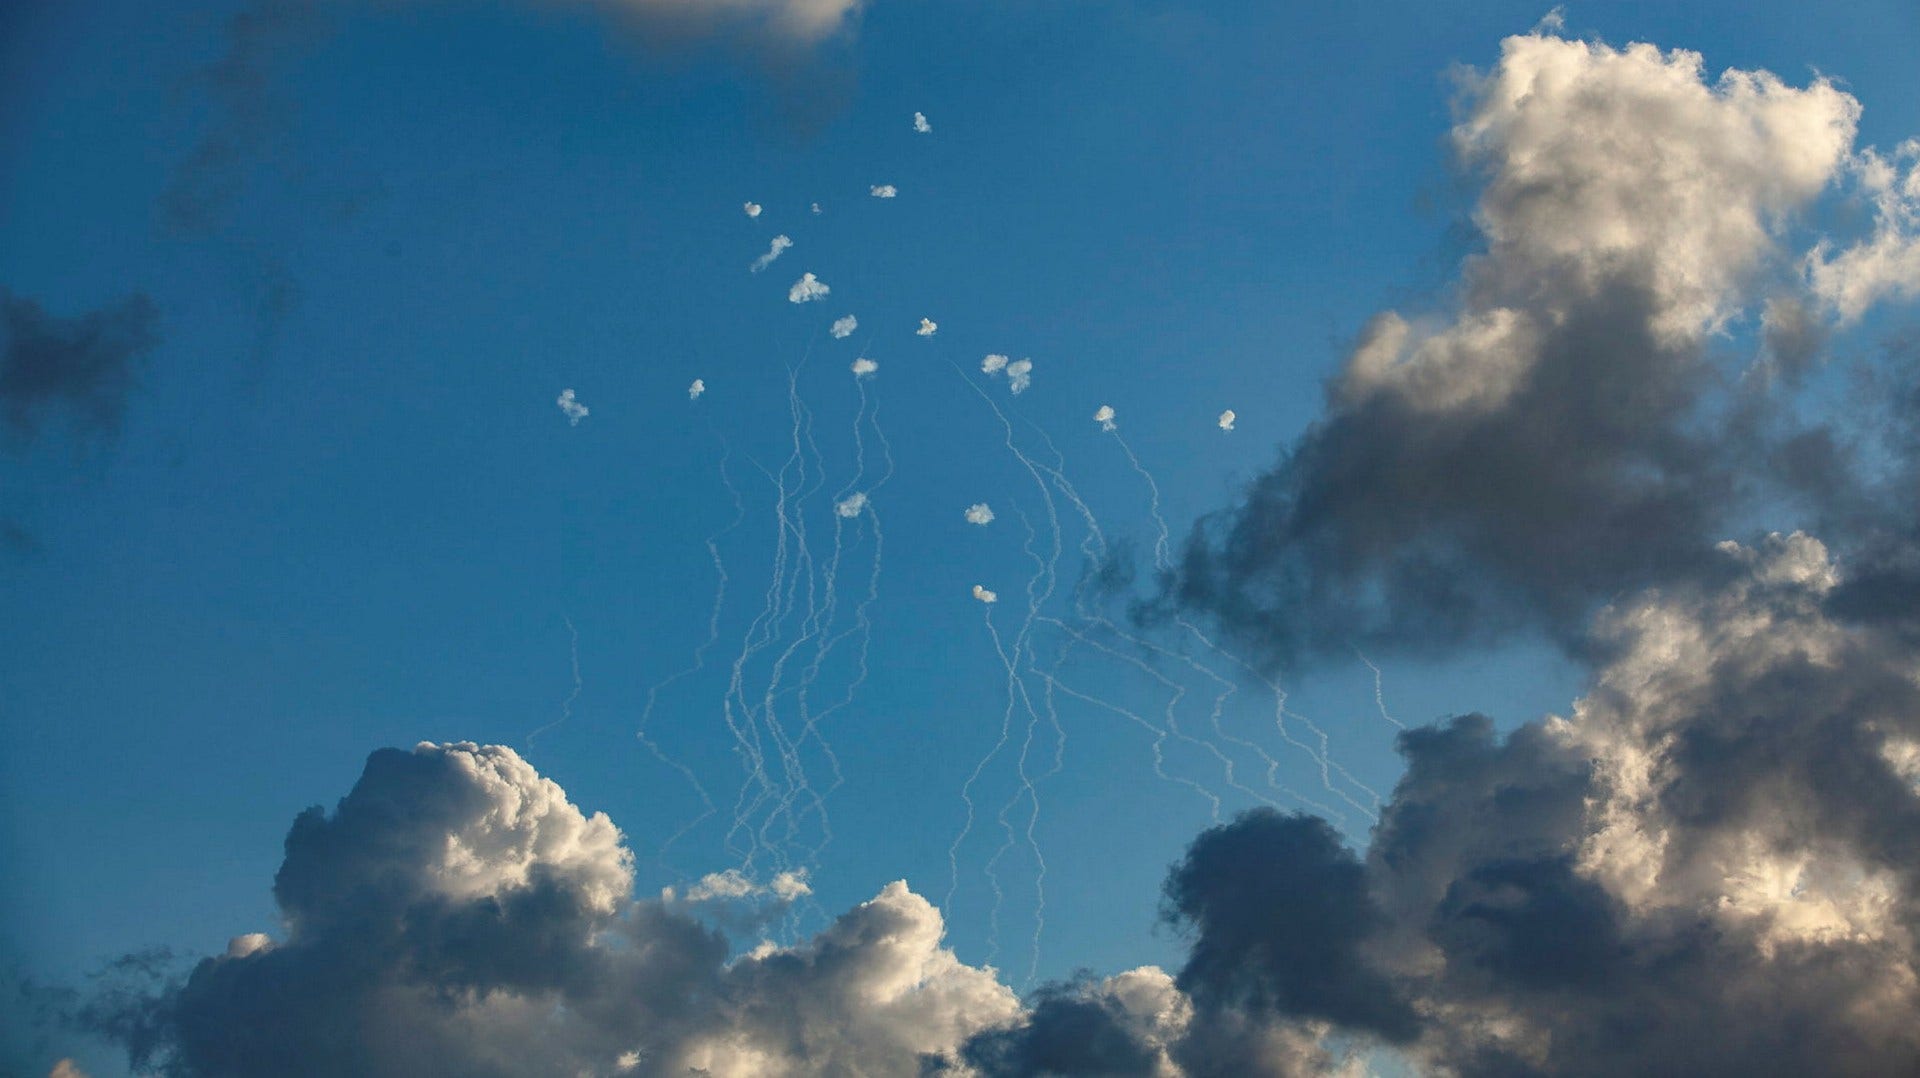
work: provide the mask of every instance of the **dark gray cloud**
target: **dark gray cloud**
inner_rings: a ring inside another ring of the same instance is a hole
[[[1363,867],[1324,820],[1261,809],[1199,835],[1166,883],[1167,915],[1193,931],[1192,947],[1177,982],[1201,1009],[1247,1009],[1328,1021],[1400,1043],[1412,1039],[1419,1030],[1416,1017],[1393,983],[1370,963],[1362,949],[1387,923],[1369,895]]]
[[[98,309],[73,316],[52,315],[35,301],[0,291],[0,408],[13,435],[22,442],[33,439],[47,423],[64,418],[82,436],[111,436],[118,431],[127,399],[138,383],[139,365],[160,342],[158,309],[145,295],[134,295]]]
[[[1854,465],[1844,453],[1818,457],[1822,434],[1792,428],[1785,401],[1826,340],[1827,315],[1788,249],[1788,224],[1847,174],[1858,103],[1822,81],[1797,90],[1762,72],[1707,79],[1699,55],[1638,45],[1623,49],[1535,34],[1507,39],[1495,69],[1468,79],[1452,143],[1481,193],[1473,216],[1482,249],[1466,259],[1443,311],[1413,318],[1386,311],[1365,328],[1327,390],[1327,410],[1233,506],[1196,526],[1169,599],[1209,611],[1278,660],[1354,647],[1449,651],[1523,628],[1544,628],[1571,642],[1599,604],[1642,587],[1691,578],[1713,566],[1713,544],[1780,497],[1825,498]],[[1720,330],[1762,315],[1760,356],[1726,356]]]
[[[1032,1014],[1019,1026],[985,1032],[971,1039],[959,1053],[967,1065],[992,1076],[1105,1075],[1115,1078],[1150,1078],[1159,1073],[1163,1053],[1143,1040],[1121,1001],[1084,978],[1078,981],[1048,985],[1035,992],[1029,1002]]]
[[[1798,534],[1716,552],[1734,569],[1733,579],[1674,585],[1607,608],[1586,647],[1598,663],[1589,690],[1568,715],[1522,725],[1503,739],[1482,715],[1402,735],[1407,770],[1383,812],[1363,866],[1306,821],[1259,813],[1202,836],[1168,885],[1177,910],[1199,910],[1192,956],[1179,978],[1201,1015],[1223,1009],[1250,1025],[1315,1013],[1358,1035],[1398,1034],[1421,1069],[1469,1075],[1679,1073],[1893,1074],[1920,1067],[1920,981],[1920,692],[1910,646],[1893,634],[1829,616],[1826,607],[1841,578],[1821,544]],[[1314,997],[1372,984],[1357,997],[1377,1008],[1404,999],[1403,1026]]]

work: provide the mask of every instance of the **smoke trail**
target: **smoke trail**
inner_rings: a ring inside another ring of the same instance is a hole
[[[573,707],[582,690],[582,683],[578,651],[578,634],[569,616],[563,615],[563,621],[569,633],[570,639],[569,649],[572,684],[571,691],[565,699],[559,717],[529,733],[527,737],[527,744],[530,750],[539,735],[563,724],[570,718]]]
[[[1378,711],[1383,719],[1398,729],[1405,730],[1405,725],[1391,715],[1384,702],[1382,670],[1356,648],[1355,653],[1373,674],[1376,703]]]
[[[649,688],[636,733],[637,739],[663,764],[681,773],[695,790],[704,807],[703,812],[671,835],[661,846],[658,855],[664,866],[667,852],[677,840],[718,811],[708,792],[688,765],[669,756],[649,735],[650,722],[660,693],[682,679],[696,675],[704,669],[706,654],[718,640],[720,619],[730,579],[718,542],[744,522],[746,511],[744,500],[727,472],[732,453],[729,441],[716,433],[723,449],[718,468],[722,484],[734,506],[734,515],[726,525],[704,539],[716,576],[715,592],[709,615],[707,637],[695,649],[691,665],[670,675]]]

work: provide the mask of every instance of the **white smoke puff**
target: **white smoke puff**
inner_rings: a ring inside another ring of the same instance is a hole
[[[926,117],[923,113],[916,111],[913,116],[913,130],[919,133],[930,133],[932,129]]]
[[[1014,394],[1020,394],[1030,386],[1033,364],[1030,359],[1023,359],[1009,363],[1006,367],[1010,391]]]
[[[1009,357],[999,354],[989,354],[982,359],[981,367],[982,373],[995,374],[1003,370],[1009,363]]]
[[[891,184],[883,184],[870,187],[871,197],[883,199],[892,199],[897,197],[897,188]]]
[[[789,301],[795,304],[818,300],[829,294],[830,287],[816,278],[812,272],[806,272],[789,290]]]
[[[972,594],[975,599],[983,603],[990,604],[997,602],[997,594],[981,585],[975,584],[972,589]]]
[[[830,335],[836,339],[843,339],[851,335],[858,328],[858,322],[856,317],[850,314],[834,321],[830,328]]]
[[[967,522],[974,525],[984,526],[992,522],[995,518],[994,513],[986,503],[975,503],[966,509],[964,515]]]
[[[579,422],[589,414],[589,409],[577,400],[575,392],[572,388],[565,388],[556,400],[557,405],[568,418],[570,425],[577,426]]]
[[[62,1058],[56,1062],[46,1078],[89,1078],[88,1074],[76,1063],[70,1058]]]
[[[1097,410],[1093,417],[1101,426],[1102,431],[1112,431],[1116,429],[1115,417],[1116,413],[1110,405],[1102,405]]]
[[[935,334],[938,328],[938,324],[931,320],[923,317],[920,321],[919,327],[916,331],[916,335],[924,337],[929,337]]]
[[[693,380],[688,389],[688,396],[690,400],[697,400],[707,390],[703,379],[697,378]]]
[[[856,492],[845,499],[835,504],[835,510],[838,515],[844,518],[850,518],[857,517],[866,507],[868,503],[868,496],[862,492]]]
[[[769,250],[754,261],[750,267],[750,272],[758,273],[764,270],[783,253],[793,246],[793,241],[787,236],[783,234],[774,237],[770,243]]]
[[[1222,412],[1218,419],[1218,425],[1221,430],[1226,431],[1234,431],[1237,416],[1234,410],[1228,409]]]
[[[861,356],[852,362],[851,369],[856,376],[865,376],[873,373],[878,370],[878,365],[875,361]]]
[[[810,211],[812,214],[817,216],[822,214],[822,208],[818,202],[813,202],[810,206]]]
[[[757,218],[762,212],[762,205],[749,201],[743,204],[743,209],[746,215],[750,218]]]

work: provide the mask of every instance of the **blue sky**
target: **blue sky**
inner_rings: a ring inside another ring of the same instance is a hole
[[[1440,309],[1473,236],[1473,182],[1452,169],[1445,141],[1458,78],[1547,14],[1538,4],[1387,5],[1359,13],[1271,4],[874,3],[842,35],[771,58],[721,33],[655,41],[591,4],[340,4],[269,55],[259,126],[207,228],[183,228],[161,209],[196,142],[231,121],[195,78],[222,53],[228,4],[70,3],[0,15],[0,287],[66,316],[142,291],[158,306],[160,335],[115,432],[95,435],[57,416],[0,455],[0,510],[32,538],[0,556],[0,889],[8,961],[36,980],[71,981],[111,956],[158,944],[195,957],[277,924],[270,886],[294,815],[343,796],[373,749],[431,740],[506,744],[629,836],[642,894],[739,864],[710,819],[657,862],[658,844],[700,811],[693,790],[634,737],[649,688],[687,665],[706,632],[716,581],[705,541],[733,519],[721,454],[746,512],[718,541],[730,585],[706,668],[662,692],[651,724],[662,745],[729,802],[742,778],[720,711],[726,673],[766,594],[777,543],[770,483],[791,443],[788,370],[811,417],[827,486],[809,505],[811,554],[826,557],[830,493],[855,474],[856,355],[881,364],[864,387],[896,469],[846,546],[846,577],[865,578],[877,519],[885,540],[865,683],[825,729],[846,778],[830,801],[835,839],[810,869],[820,909],[838,912],[900,878],[940,902],[968,776],[999,733],[1009,685],[971,585],[995,588],[994,627],[1011,633],[1028,576],[1020,514],[1041,525],[1045,507],[970,380],[1007,411],[1029,453],[1044,429],[1105,530],[1148,569],[1155,535],[1147,487],[1090,416],[1104,403],[1155,480],[1173,536],[1222,508],[1323,410],[1323,386],[1376,311]],[[996,928],[987,866],[1001,833],[984,822],[962,848],[948,940],[966,963],[995,963],[1014,984],[1178,959],[1178,938],[1158,923],[1160,879],[1210,817],[1203,797],[1153,776],[1149,738],[1116,712],[1064,704],[1065,769],[1039,789],[1047,919],[1038,943],[1031,849],[1007,853]],[[1920,131],[1920,14],[1893,0],[1848,5],[1615,3],[1567,8],[1567,35],[1700,50],[1709,70],[1765,67],[1797,87],[1826,74],[1864,104],[1856,143],[1889,148]],[[1481,710],[1505,727],[1569,708],[1586,674],[1540,633],[1524,633],[1466,654],[1378,654],[1385,706],[1409,725]],[[1365,664],[1327,657],[1284,670],[1290,706],[1325,729],[1332,758],[1384,797],[1401,770]],[[1274,736],[1271,695],[1245,684],[1220,718],[1279,757],[1284,784],[1326,802],[1317,762]],[[1137,667],[1080,653],[1058,675],[1159,722],[1169,692]],[[977,371],[986,353],[1033,358],[1033,387],[1017,397]],[[1187,691],[1176,721],[1201,728],[1217,688],[1184,666],[1161,664]],[[1248,808],[1207,754],[1175,744],[1168,765]],[[1014,794],[1010,756],[981,771],[983,813]],[[821,666],[819,691],[836,696],[856,674],[845,650]],[[833,287],[821,303],[789,304],[785,291],[806,270]],[[794,245],[763,273],[747,269],[777,233]],[[553,404],[566,387],[592,410],[576,427]],[[980,500],[998,515],[986,529],[961,519]],[[851,312],[861,327],[845,341],[825,329]],[[1726,348],[1752,345],[1752,322],[1730,328]],[[1063,587],[1080,572],[1069,531]]]

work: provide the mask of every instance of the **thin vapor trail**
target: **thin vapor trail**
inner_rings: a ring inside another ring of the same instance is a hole
[[[569,633],[570,639],[569,649],[572,684],[571,691],[564,701],[559,717],[529,733],[527,737],[527,743],[530,750],[539,735],[563,724],[570,719],[573,707],[582,691],[582,685],[578,649],[579,635],[569,616],[563,615],[563,621]]]
[[[718,468],[722,483],[734,506],[734,515],[727,525],[705,538],[716,577],[715,593],[709,616],[707,637],[695,650],[692,663],[650,687],[635,736],[659,761],[681,773],[697,793],[704,807],[703,812],[672,835],[660,847],[659,856],[664,864],[667,852],[676,841],[715,813],[717,809],[708,792],[690,767],[666,753],[649,734],[651,718],[661,692],[679,681],[697,674],[704,669],[706,654],[718,640],[720,620],[730,579],[719,544],[720,540],[737,528],[744,520],[746,513],[744,500],[729,475],[727,467],[732,455],[731,444],[719,435],[723,451]]]
[[[1384,702],[1383,685],[1383,678],[1381,669],[1366,656],[1355,649],[1355,653],[1373,674],[1376,702],[1379,713],[1383,719],[1398,729],[1405,730],[1406,726],[1390,714]]]

